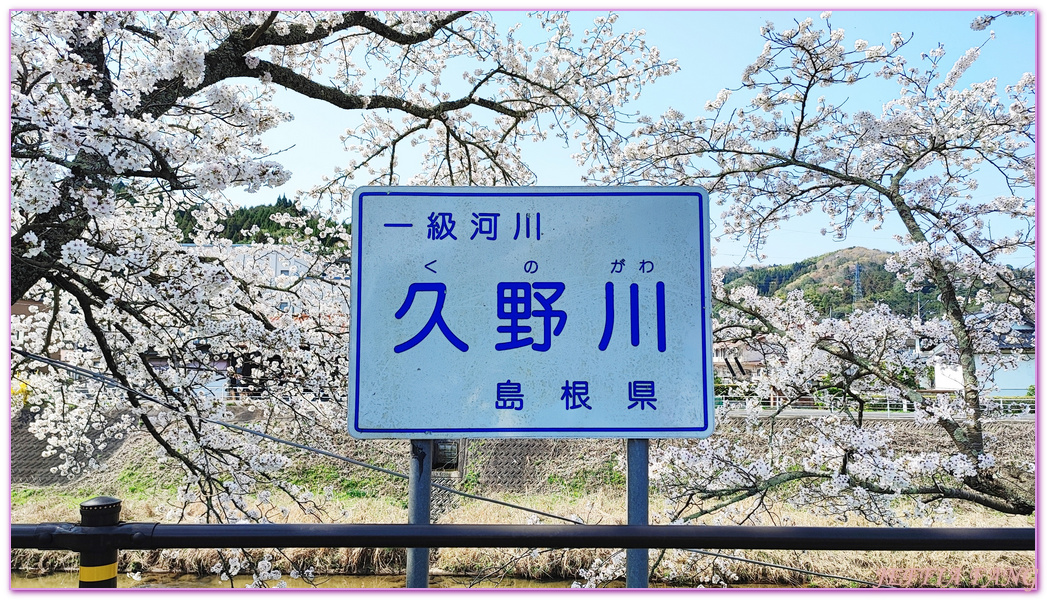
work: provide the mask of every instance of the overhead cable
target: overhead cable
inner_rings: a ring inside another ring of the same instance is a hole
[[[25,357],[39,362],[93,379],[102,383],[125,391],[184,416],[263,438],[281,444],[322,455],[403,479],[409,479],[408,475],[361,461],[329,451],[287,440],[257,430],[216,419],[190,414],[160,399],[132,388],[103,374],[47,357],[12,348],[12,351]],[[500,505],[527,512],[576,524],[585,524],[580,519],[561,516],[531,508],[499,500],[472,494],[443,485],[432,483],[432,487],[460,496]]]

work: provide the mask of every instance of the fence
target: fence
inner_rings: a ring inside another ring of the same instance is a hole
[[[634,443],[647,440],[629,440],[629,526],[583,525],[558,526],[542,525],[433,525],[427,522],[431,516],[432,445],[423,452],[414,452],[417,440],[412,440],[412,473],[409,477],[328,452],[302,446],[220,421],[210,421],[259,435],[293,446],[410,479],[408,506],[412,521],[404,525],[306,525],[302,524],[194,525],[119,522],[120,500],[101,497],[81,504],[81,523],[14,524],[11,528],[11,548],[76,551],[81,554],[81,587],[116,587],[118,551],[175,548],[408,547],[408,586],[424,588],[428,574],[427,563],[415,569],[412,583],[412,557],[419,555],[427,561],[429,547],[618,548],[642,550],[642,560],[629,562],[647,566],[646,548],[780,549],[793,550],[1012,550],[1035,550],[1035,529],[992,528],[935,529],[917,528],[879,528],[652,526],[645,524],[648,511],[646,504],[634,510],[632,494],[647,496],[648,487],[646,454],[634,461]],[[630,587],[646,587],[646,571],[630,583],[631,565],[626,578]],[[422,500],[413,499],[413,493],[424,491]],[[143,398],[165,405],[160,401],[137,392]],[[634,514],[644,522],[634,522]]]
[[[1034,528],[969,528],[795,527],[652,525],[584,525],[352,524],[171,524],[119,522],[120,500],[103,497],[81,503],[81,523],[12,524],[11,529],[11,548],[78,551],[81,558],[80,587],[117,587],[117,555],[120,550],[148,550],[172,548],[227,548],[396,547],[419,548],[450,547],[561,548],[675,548],[801,550],[972,551],[983,550],[1028,551],[1036,549]]]
[[[812,409],[839,412],[844,405],[852,406],[854,401],[845,401],[843,397],[823,390],[810,395],[797,398],[790,398],[784,395],[773,395],[760,400],[761,408],[767,410],[777,409],[787,404],[794,409]],[[983,410],[991,410],[1005,416],[1034,415],[1036,411],[1035,398],[1031,396],[996,396],[985,399],[982,404]],[[916,410],[913,403],[906,399],[890,398],[884,395],[872,395],[865,399],[864,413],[911,414]],[[729,386],[724,386],[728,389],[719,390],[716,399],[716,403],[732,409],[743,410],[747,407],[748,396]],[[937,397],[956,394],[956,390],[924,390],[921,395],[927,400],[933,403]]]

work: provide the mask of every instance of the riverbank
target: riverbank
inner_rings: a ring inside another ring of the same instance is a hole
[[[1027,587],[1035,562],[1034,552],[922,552],[718,551],[711,553],[652,550],[652,584],[683,587],[756,585],[790,587],[870,587],[880,584],[904,587]],[[625,524],[625,486],[620,464],[621,441],[567,442],[547,441],[529,446],[471,444],[468,468],[439,482],[504,501],[594,524]],[[405,569],[406,555],[402,548],[317,549],[124,551],[120,556],[121,588],[136,584],[132,576],[173,578],[179,587],[191,577],[214,577],[216,565],[235,566],[237,587],[242,587],[241,578],[265,562],[280,577],[265,584],[309,585],[341,576],[387,577],[381,587],[396,587]],[[194,521],[204,513],[201,505],[178,501],[179,473],[158,466],[152,456],[132,441],[110,458],[108,471],[60,485],[34,486],[14,483],[12,490],[12,523],[78,522],[78,503],[100,494],[122,498],[124,521],[161,522]],[[310,515],[285,498],[256,499],[256,508],[273,522],[406,523],[406,487],[402,481],[310,457],[288,476],[298,485],[318,490],[328,487],[328,494],[319,494]],[[434,548],[430,562],[434,572],[451,577],[458,588],[511,579],[535,582],[587,582],[586,571],[602,565],[608,576],[590,580],[602,586],[617,586],[616,571],[623,553],[614,549],[572,549]],[[507,524],[556,523],[560,521],[503,506],[441,493],[434,496],[434,522]],[[14,550],[11,557],[13,570],[33,576],[77,570],[77,554],[66,552]],[[1035,518],[1008,516],[964,504],[948,527],[1033,527]],[[356,446],[352,456],[406,472],[405,444],[384,443]],[[861,526],[824,519],[779,503],[775,508],[777,525],[810,526]],[[668,506],[652,495],[651,519],[661,523]]]
[[[759,585],[789,587],[872,587],[878,584],[906,587],[1027,587],[1035,564],[1034,552],[938,552],[718,551],[719,556],[672,550],[661,556],[659,550],[651,550],[652,562],[657,561],[651,584],[674,587]],[[248,551],[209,549],[138,551],[121,551],[120,558],[121,587],[133,587],[135,574],[164,580],[180,588],[194,577],[214,576],[213,568],[222,562],[238,564],[242,573],[250,573],[263,560],[282,576],[266,584],[327,585],[336,577],[380,577],[363,586],[401,587],[407,556],[402,548],[319,548],[315,549],[276,549]],[[623,556],[619,549],[564,549],[444,548],[431,551],[432,572],[445,574],[451,587],[486,586],[503,579],[526,580],[536,585],[560,581],[585,583],[584,571],[598,561],[608,566]],[[581,516],[590,523],[617,524],[625,522],[624,497],[605,494],[576,497],[500,496],[504,500],[555,513]],[[526,523],[536,520],[511,508],[468,500],[440,517],[438,523]],[[67,552],[16,550],[12,553],[12,568],[29,576],[77,570],[77,554]],[[344,522],[406,522],[406,510],[384,499],[356,499],[336,504],[347,516]],[[967,510],[958,515],[952,527],[1032,527],[1030,519],[998,515],[982,510]],[[794,526],[810,526],[830,524],[790,510],[783,516]],[[141,500],[126,503],[124,517],[131,521],[140,520],[147,507]],[[601,581],[602,587],[615,587],[621,582]],[[290,515],[289,521],[303,520],[304,515]],[[252,582],[249,576],[242,584],[237,577],[237,588]],[[57,520],[75,520],[74,512]]]
[[[118,587],[136,589],[192,589],[243,588],[252,583],[251,576],[237,576],[232,582],[222,581],[218,575],[202,576],[187,574],[170,574],[148,573],[133,576],[125,574],[118,579]],[[363,575],[345,576],[338,575],[318,577],[312,584],[301,578],[295,579],[287,578],[283,580],[287,588],[298,589],[397,589],[406,587],[406,578],[402,575]],[[69,589],[78,587],[78,574],[74,572],[61,572],[38,576],[27,576],[21,573],[13,574],[11,589]],[[555,580],[504,579],[496,581],[488,581],[477,583],[476,588],[531,589],[571,588],[572,580]],[[469,578],[457,576],[432,575],[429,582],[429,588],[458,588],[469,587]]]

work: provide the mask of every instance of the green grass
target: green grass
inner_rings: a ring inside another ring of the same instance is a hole
[[[38,499],[40,499],[46,495],[49,499],[55,495],[49,493],[45,494],[43,490],[32,488],[24,488],[20,489],[11,489],[11,498],[12,506],[21,506]]]
[[[13,487],[11,491],[11,509],[30,508],[40,505],[44,505],[55,508],[65,508],[64,512],[73,515],[78,515],[79,505],[86,500],[98,495],[82,489],[71,490],[52,487],[45,488]]]
[[[161,481],[154,474],[134,469],[129,469],[121,472],[116,481],[124,497],[128,499],[145,499],[158,496],[157,492],[161,491],[166,495],[176,494],[176,485]]]
[[[578,498],[587,493],[591,493],[594,488],[621,487],[625,485],[626,481],[625,475],[616,469],[617,460],[608,459],[595,469],[583,469],[567,478],[556,474],[550,475],[547,479],[547,483],[560,487],[564,493],[573,498]]]
[[[289,481],[299,486],[318,493],[330,486],[334,498],[340,500],[360,498],[375,498],[381,496],[381,487],[386,482],[375,478],[349,478],[344,472],[333,466],[320,464],[307,467],[296,471],[288,477]]]

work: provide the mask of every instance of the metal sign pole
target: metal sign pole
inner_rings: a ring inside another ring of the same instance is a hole
[[[649,482],[648,471],[649,439],[627,439],[627,520],[629,525],[649,525]],[[643,548],[626,549],[626,584],[628,588],[648,588],[648,548]]]
[[[411,459],[409,475],[408,506],[408,524],[430,525],[431,487],[431,477],[433,446],[433,440],[411,440]],[[429,548],[407,548],[407,567],[406,588],[428,588],[429,562]]]

